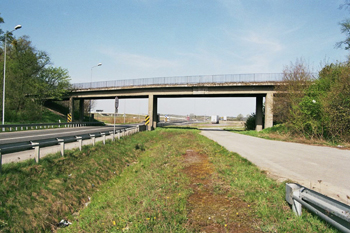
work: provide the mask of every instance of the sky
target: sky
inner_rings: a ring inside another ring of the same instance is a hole
[[[350,10],[339,8],[346,0],[102,0],[98,1],[74,0],[0,0],[0,13],[5,22],[0,25],[3,31],[12,30],[18,23],[23,27],[13,34],[18,37],[27,35],[37,49],[47,52],[54,66],[67,69],[71,77],[71,83],[77,83],[144,78],[198,75],[263,73],[281,73],[285,67],[302,58],[312,71],[317,72],[327,63],[347,60],[348,52],[343,49],[335,48],[336,43],[346,38],[341,32],[339,23],[350,16]],[[159,99],[158,112],[165,114],[225,115],[229,116],[246,115],[255,111],[255,98],[207,98],[201,99],[187,98],[185,99]],[[147,99],[142,100],[120,100],[119,112],[147,114]],[[114,111],[114,101],[96,101],[94,108],[109,112]],[[102,66],[94,67],[101,62]]]

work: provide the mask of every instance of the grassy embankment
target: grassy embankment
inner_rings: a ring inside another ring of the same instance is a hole
[[[41,119],[40,120],[32,121],[23,121],[19,122],[15,121],[11,121],[11,119],[6,119],[5,125],[6,124],[22,124],[39,123],[58,123],[59,121],[64,122],[66,121],[66,118],[57,114],[53,112],[48,110],[49,109],[44,108],[41,115]]]
[[[308,137],[304,135],[294,135],[289,132],[283,125],[277,125],[270,128],[265,129],[259,132],[258,132],[254,130],[246,130],[234,128],[225,128],[225,130],[246,135],[263,138],[273,140],[285,141],[292,142],[308,144],[326,146],[336,147],[340,147],[345,149],[350,148],[350,143],[342,140],[337,141],[325,140],[317,139]]]
[[[0,177],[0,232],[35,232],[56,230],[55,224],[62,219],[67,219],[74,223],[68,227],[60,230],[60,232],[192,232],[232,232],[336,232],[316,217],[306,212],[299,218],[294,215],[284,199],[284,183],[280,184],[269,178],[254,165],[234,153],[229,152],[219,145],[202,136],[195,130],[167,129],[158,129],[151,132],[143,132],[106,145],[98,144],[94,147],[84,146],[82,152],[75,150],[66,153],[66,157],[62,158],[56,155],[42,160],[39,165],[30,162],[19,164],[4,165],[3,172]]]

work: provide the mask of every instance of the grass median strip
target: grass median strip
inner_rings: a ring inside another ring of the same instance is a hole
[[[1,182],[0,195],[0,232],[25,232],[56,231],[56,224],[63,218],[73,223],[69,226],[58,230],[60,232],[231,232],[334,232],[327,225],[308,213],[303,214],[302,218],[296,218],[284,200],[284,184],[277,183],[237,154],[229,152],[216,143],[200,135],[197,130],[168,129],[157,129],[156,131],[140,133],[114,143],[110,142],[104,146],[98,143],[96,147],[84,147],[82,152],[76,151],[69,152],[67,157],[61,158],[57,155],[42,161],[39,165],[32,163],[4,166],[4,173],[0,175]]]

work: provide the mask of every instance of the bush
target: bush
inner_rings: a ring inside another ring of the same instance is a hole
[[[247,119],[245,123],[245,130],[255,130],[256,128],[256,114],[254,113],[252,113]]]

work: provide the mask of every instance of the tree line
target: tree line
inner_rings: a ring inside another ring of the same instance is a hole
[[[328,64],[323,67],[317,76],[311,73],[303,62],[300,60],[286,67],[284,71],[284,84],[278,87],[274,107],[274,113],[276,116],[276,121],[283,124],[292,134],[303,135],[311,139],[315,138],[336,141],[350,141],[350,61]]]
[[[346,61],[333,63],[324,65],[318,73],[312,73],[306,63],[301,58],[285,67],[283,71],[283,83],[276,88],[276,92],[274,100],[274,124],[279,124],[282,130],[298,136],[303,136],[310,139],[319,139],[330,140],[334,142],[345,141],[350,142],[350,56]],[[344,47],[346,50],[350,50],[350,19],[346,19],[339,23],[342,31],[346,36],[345,40],[338,42],[335,47],[340,48]],[[248,117],[246,125],[246,129],[255,129],[255,113]],[[350,0],[346,0],[341,7],[350,10]]]
[[[2,74],[0,79],[1,83],[1,95],[3,91],[4,57],[4,45],[6,37],[6,61],[5,116],[6,122],[16,122],[37,121],[41,119],[43,102],[49,97],[55,99],[60,99],[65,92],[70,88],[70,77],[67,69],[59,67],[54,67],[47,53],[36,49],[30,40],[28,36],[22,36],[17,38],[11,33],[3,31],[1,27],[4,21],[0,14],[0,40],[2,45],[0,51],[0,74]],[[2,100],[1,102],[1,112],[2,110]]]

